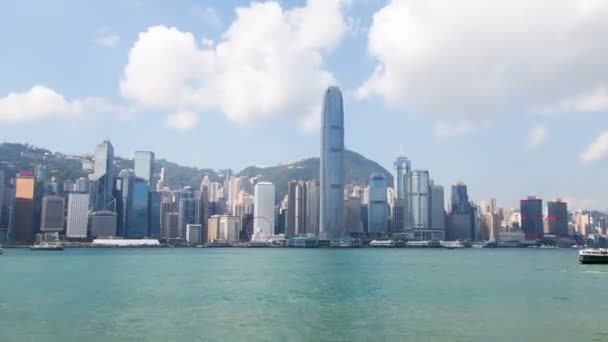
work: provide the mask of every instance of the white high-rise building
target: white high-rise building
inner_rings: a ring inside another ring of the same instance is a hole
[[[254,224],[252,241],[266,241],[274,234],[275,228],[274,215],[275,217],[275,186],[269,182],[260,182],[255,185],[254,206]]]
[[[67,222],[66,237],[71,238],[87,238],[87,233],[89,214],[89,205],[90,197],[88,193],[70,193],[68,196],[68,201]]]

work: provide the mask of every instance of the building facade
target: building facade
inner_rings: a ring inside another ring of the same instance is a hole
[[[532,196],[529,197],[520,201],[521,223],[521,228],[525,235],[526,240],[535,240],[540,239],[544,236],[542,206],[542,200]]]
[[[275,186],[269,182],[259,182],[255,185],[254,194],[253,236],[251,240],[260,241],[266,241],[274,234],[275,230]]]
[[[329,87],[326,92],[323,103],[322,121],[320,171],[320,224],[319,228],[320,234],[324,239],[334,240],[341,239],[344,234],[344,116],[343,101],[341,91],[336,87]]]
[[[64,228],[65,206],[65,201],[63,197],[55,196],[47,196],[42,199],[41,223],[40,230],[44,233],[63,233]]]
[[[69,193],[68,196],[67,215],[66,232],[66,238],[84,239],[87,238],[88,231],[89,211],[90,197],[88,193]]]
[[[383,173],[373,173],[370,178],[369,183],[369,188],[368,221],[368,233],[381,234],[386,233],[388,229],[388,217],[387,194],[387,182]]]

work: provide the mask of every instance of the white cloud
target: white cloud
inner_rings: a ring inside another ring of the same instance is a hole
[[[112,47],[116,46],[119,42],[121,37],[117,34],[111,32],[108,28],[104,27],[97,29],[97,35],[96,42],[101,45],[105,47]]]
[[[444,139],[457,137],[466,135],[471,133],[477,129],[477,125],[470,121],[466,120],[462,120],[455,122],[441,122],[435,125],[434,133],[436,137]]]
[[[249,6],[236,8],[236,19],[222,35],[218,43],[201,45],[192,33],[163,26],[150,27],[146,32],[142,32],[131,50],[120,88],[123,96],[142,106],[173,110],[182,109],[193,112],[222,111],[229,120],[238,124],[246,124],[282,115],[298,117],[304,123],[311,121],[310,114],[319,108],[325,88],[335,82],[335,77],[323,67],[324,55],[337,45],[348,29],[347,19],[343,12],[344,3],[340,0],[309,0],[305,6],[284,10],[278,2],[253,3]]]
[[[441,118],[478,120],[554,106],[574,98],[570,106],[579,111],[606,110],[607,106],[608,72],[608,19],[608,1],[586,0],[557,1],[551,0],[484,0],[461,0],[457,1],[435,0],[420,1],[392,0],[374,15],[368,38],[368,51],[377,61],[376,70],[358,90],[359,97],[380,96],[390,104],[424,115],[433,115]]]
[[[182,130],[189,130],[194,128],[198,123],[198,117],[196,113],[184,111],[177,111],[179,112],[172,113],[167,116],[164,122],[169,126],[175,129]]]
[[[597,137],[581,154],[580,158],[583,163],[591,163],[599,160],[603,158],[608,152],[608,132],[604,132]]]
[[[51,117],[64,116],[77,116],[87,112],[102,111],[106,111],[110,107],[103,100],[95,98],[87,98],[67,101],[64,96],[49,88],[41,85],[36,85],[24,92],[13,92],[0,99],[0,122],[16,123],[39,120]]]
[[[595,88],[592,92],[576,96],[563,100],[556,106],[544,108],[540,111],[543,114],[551,114],[563,112],[595,112],[608,111],[608,88],[603,86]]]
[[[526,147],[533,148],[538,147],[544,144],[547,140],[549,136],[549,132],[546,126],[542,125],[543,124],[538,124],[530,129],[528,139],[526,143]]]

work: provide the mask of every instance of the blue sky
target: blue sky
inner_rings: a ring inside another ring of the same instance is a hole
[[[389,168],[400,151],[412,160],[413,168],[428,169],[436,182],[448,186],[460,178],[469,185],[470,196],[476,201],[495,196],[500,206],[516,206],[518,200],[532,193],[546,199],[560,197],[569,200],[573,209],[585,207],[608,208],[605,155],[608,151],[608,46],[608,25],[602,19],[608,15],[608,2],[580,0],[559,4],[547,0],[502,2],[498,1],[323,0],[252,3],[248,1],[58,1],[50,2],[19,0],[0,3],[0,137],[13,142],[25,142],[67,153],[90,153],[98,142],[110,137],[118,155],[129,157],[136,150],[152,150],[159,156],[189,166],[240,169],[250,164],[269,165],[314,156],[319,154],[318,111],[323,87],[336,82],[345,96],[346,146]]]

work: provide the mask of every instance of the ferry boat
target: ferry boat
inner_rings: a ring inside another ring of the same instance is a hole
[[[579,251],[579,260],[581,264],[608,264],[608,249],[600,248],[587,248]]]
[[[45,243],[34,245],[30,247],[31,252],[32,251],[60,251],[64,249],[62,245],[58,244],[50,244],[46,242]]]

